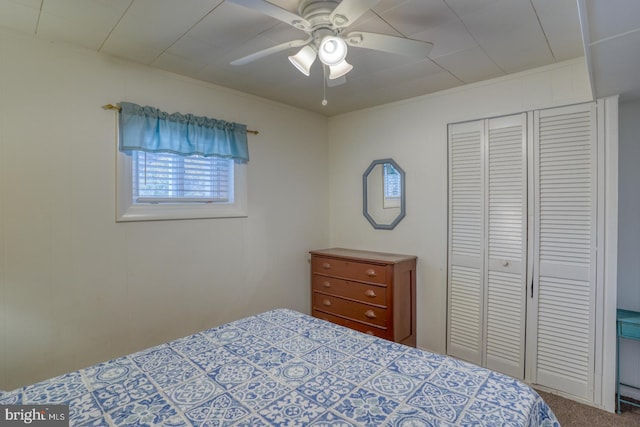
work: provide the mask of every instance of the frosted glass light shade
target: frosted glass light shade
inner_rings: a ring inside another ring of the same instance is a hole
[[[318,55],[323,63],[329,66],[334,66],[339,64],[346,58],[347,52],[347,46],[345,41],[341,38],[333,36],[327,36],[322,41],[320,45]]]
[[[345,75],[353,69],[353,66],[345,60],[336,65],[329,66],[330,70],[329,79],[336,79],[341,77]]]
[[[304,46],[296,55],[288,57],[291,63],[301,72],[307,76],[311,75],[310,74],[310,68],[315,60],[316,58],[316,51],[310,46]]]

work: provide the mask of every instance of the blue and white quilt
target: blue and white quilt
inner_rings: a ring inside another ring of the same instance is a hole
[[[528,386],[507,376],[448,357],[434,354],[373,337],[290,310],[278,309],[236,321],[152,348],[9,392],[0,395],[0,404],[69,404],[71,426],[317,426],[559,426],[554,414],[538,394]]]

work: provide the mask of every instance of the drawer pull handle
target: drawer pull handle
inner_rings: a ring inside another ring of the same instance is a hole
[[[328,307],[331,306],[331,301],[327,299],[324,299],[323,301],[323,305]]]
[[[367,276],[372,277],[376,277],[376,273],[374,269],[370,269],[366,271]]]
[[[331,268],[331,264],[327,262],[325,262],[322,264],[322,268],[326,270],[330,269]]]
[[[365,291],[364,295],[371,298],[375,298],[376,297],[376,293],[373,290],[369,289]]]
[[[325,288],[329,288],[331,287],[331,283],[327,281],[323,282],[323,287]]]
[[[370,330],[367,330],[365,333],[369,335],[374,335],[374,332]]]
[[[371,310],[367,310],[364,314],[367,318],[371,319],[375,319],[376,318],[376,314]]]

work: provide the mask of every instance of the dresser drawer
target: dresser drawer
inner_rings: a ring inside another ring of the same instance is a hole
[[[391,340],[392,336],[391,331],[387,328],[379,326],[369,325],[326,313],[317,310],[313,310],[312,315],[315,317],[361,332],[382,338]]]
[[[385,284],[387,280],[386,275],[386,270],[385,266],[373,264],[314,256],[312,259],[312,272],[323,274],[349,279]]]
[[[416,346],[416,256],[340,248],[330,248],[320,250],[310,251],[310,263],[311,307],[313,315],[345,327],[411,346]]]
[[[385,309],[324,294],[314,292],[313,297],[313,308],[322,311],[332,314],[340,315],[354,320],[368,323],[380,326],[387,326],[387,310]]]
[[[328,276],[314,275],[312,279],[312,290],[327,294],[378,305],[386,306],[387,302],[386,294],[387,288],[383,286],[379,286],[349,281]]]

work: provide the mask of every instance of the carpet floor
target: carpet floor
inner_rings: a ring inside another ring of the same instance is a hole
[[[536,390],[550,406],[560,423],[561,427],[640,427],[640,408],[624,404],[622,406],[622,415],[608,412],[561,397],[560,396]]]

